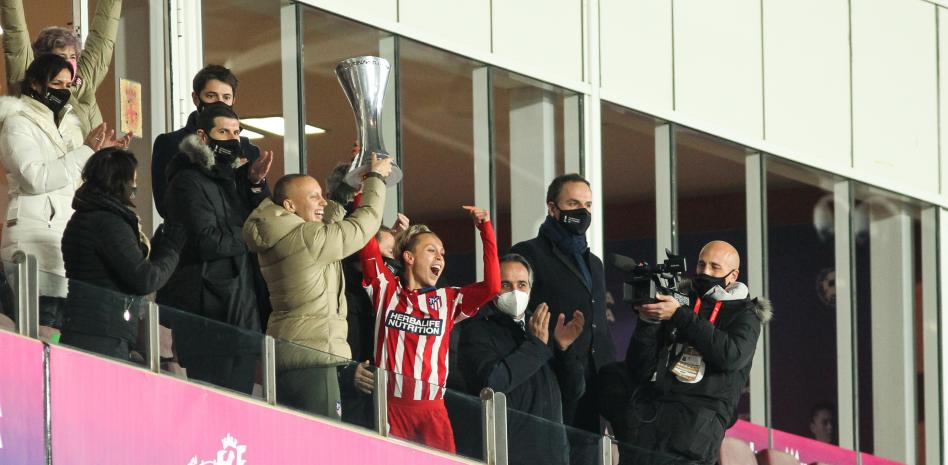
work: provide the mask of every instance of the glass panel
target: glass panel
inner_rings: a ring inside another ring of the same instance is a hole
[[[507,412],[507,430],[508,458],[510,464],[524,464],[535,463],[554,464],[594,465],[598,463],[601,436],[585,431],[566,426],[561,423],[525,413],[508,407]]]
[[[165,305],[159,305],[159,324],[170,328],[172,334],[174,361],[184,369],[183,374],[191,381],[207,384],[257,398],[263,398],[261,371],[260,366],[264,334],[246,330]],[[180,374],[176,367],[162,367],[171,374]]]
[[[444,400],[452,428],[457,454],[477,460],[484,460],[483,453],[483,423],[482,402],[478,396],[454,390],[448,388],[445,392]]]
[[[482,408],[480,398],[457,391],[448,390],[442,386],[387,370],[387,405],[389,436],[444,451],[453,451],[460,455],[479,460],[483,457],[482,428],[481,424]]]
[[[642,464],[651,465],[683,465],[695,463],[687,460],[680,457],[644,449],[625,442],[613,441],[613,464],[628,465],[638,465]],[[751,460],[753,460],[753,453],[751,453]]]
[[[655,177],[655,132],[656,120],[608,103],[602,103],[602,165],[604,241],[605,255],[619,254],[654,265],[656,244]],[[623,301],[623,282],[626,274],[608,265],[606,269],[607,295],[607,318],[612,325],[611,332],[616,344],[617,354],[624,355],[638,319],[632,311],[631,306]]]
[[[771,410],[772,426],[776,429],[828,443],[839,444],[836,418],[837,392],[836,300],[834,215],[835,207],[833,189],[837,178],[768,158],[767,165],[767,222],[769,297],[776,309],[792,309],[794,317],[770,326],[770,348]],[[800,343],[800,341],[820,341],[816,343]]]
[[[325,130],[325,133],[306,135],[307,173],[322,183],[336,164],[351,160],[351,149],[357,137],[352,110],[334,73],[337,63],[348,58],[367,55],[380,56],[381,41],[388,35],[372,28],[313,8],[304,7],[302,11],[302,41],[306,120],[308,125]],[[386,149],[392,154],[396,154],[396,139],[385,139]],[[396,95],[386,93],[384,103],[386,108],[395,106]],[[382,124],[395,124],[383,118]],[[389,79],[396,79],[393,71]],[[388,195],[394,195],[395,190],[391,190]]]
[[[474,205],[474,156],[473,73],[479,64],[409,40],[400,40],[400,57],[399,81],[402,152],[404,211],[414,223],[424,223],[439,235],[450,258],[450,264],[445,269],[438,285],[462,285],[476,281],[475,263],[482,258],[476,256],[475,246],[478,236],[463,205]],[[491,205],[478,205],[489,210]]]
[[[16,332],[17,328],[16,322],[18,318],[17,305],[17,274],[15,264],[4,261],[0,267],[0,330]]]
[[[677,200],[678,251],[686,260],[688,270],[693,272],[700,249],[711,240],[723,240],[734,246],[742,259],[738,280],[747,283],[745,155],[745,148],[708,135],[676,127],[675,132],[677,163],[676,193]],[[748,391],[745,387],[738,405],[738,418],[748,420],[750,407]],[[761,295],[762,289],[750,289],[751,296]]]
[[[276,340],[276,383],[278,404],[304,412],[337,421],[344,421],[368,428],[374,428],[374,414],[371,390],[371,383],[365,384],[366,374],[356,371],[357,364],[346,358],[283,340]]]
[[[568,156],[579,152],[579,138],[566,138],[567,126],[575,130],[580,118],[565,120],[567,99],[577,98],[575,93],[505,71],[492,69],[493,101],[492,123],[494,176],[498,244],[500,252],[509,249],[514,243],[534,237],[545,216],[546,190],[549,183],[556,175],[563,174],[568,162],[577,158]]]
[[[68,281],[68,296],[65,300],[53,297],[41,297],[41,311],[59,306],[63,312],[64,318],[61,336],[53,336],[52,341],[57,341],[64,345],[121,361],[141,365],[147,365],[147,348],[145,324],[147,320],[148,301],[146,297],[129,295],[72,279]],[[40,279],[52,276],[40,271]]]
[[[204,60],[206,64],[219,64],[231,69],[240,82],[235,92],[234,108],[241,118],[244,134],[262,151],[268,150],[273,151],[273,162],[267,179],[271,185],[284,174],[282,82],[281,27],[280,14],[281,2],[276,0],[202,0],[202,23],[204,31]],[[277,118],[275,127],[249,124],[248,118]]]
[[[859,451],[887,459],[906,462],[916,455],[916,448],[924,449],[924,435],[919,423],[924,402],[918,388],[924,384],[922,342],[918,332],[922,316],[921,291],[924,284],[921,277],[920,206],[900,196],[857,184],[855,191],[854,230],[857,303],[856,325],[858,372],[858,419]]]

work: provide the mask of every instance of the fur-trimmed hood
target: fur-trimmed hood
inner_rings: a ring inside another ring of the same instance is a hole
[[[169,181],[177,174],[183,170],[191,168],[196,169],[210,176],[217,177],[224,177],[228,175],[222,167],[216,164],[215,155],[208,146],[201,141],[198,135],[193,134],[184,138],[179,147],[179,152],[167,166],[166,176]],[[232,164],[231,168],[235,169],[241,166],[242,161],[239,157]]]
[[[208,146],[202,142],[197,134],[193,134],[186,137],[179,146],[179,150],[186,155],[188,159],[192,164],[197,165],[207,170],[211,170],[216,165],[215,156]],[[237,168],[242,165],[239,158],[233,162],[232,167]]]
[[[708,294],[711,299],[715,301],[723,301],[742,300],[749,299],[749,290],[747,286],[740,282],[734,282],[725,289],[716,286],[710,290]],[[751,299],[756,315],[762,324],[767,324],[773,317],[773,311],[772,304],[768,298],[761,297]],[[684,279],[675,287],[678,291],[687,295],[692,291],[691,279]]]

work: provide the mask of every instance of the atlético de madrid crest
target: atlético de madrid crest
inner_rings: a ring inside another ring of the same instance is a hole
[[[442,301],[441,296],[436,295],[434,296],[429,296],[427,299],[427,304],[430,311],[440,311],[442,306]]]

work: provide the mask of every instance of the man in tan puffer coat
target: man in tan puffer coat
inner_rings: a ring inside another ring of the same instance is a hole
[[[347,341],[347,306],[341,260],[361,249],[380,228],[385,199],[385,179],[391,171],[391,158],[377,160],[373,158],[371,170],[363,180],[361,205],[346,218],[342,205],[324,200],[319,184],[314,178],[304,175],[286,175],[275,186],[272,200],[265,200],[254,210],[243,227],[243,235],[250,249],[258,255],[262,273],[268,285],[273,312],[268,321],[267,334],[294,344],[277,342],[277,397],[281,404],[323,415],[337,418],[341,410],[339,386],[335,367],[346,363],[351,354]]]

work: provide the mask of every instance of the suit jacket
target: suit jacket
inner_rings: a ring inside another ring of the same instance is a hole
[[[550,323],[551,335],[559,314],[565,313],[568,321],[572,318],[573,310],[580,310],[585,318],[585,329],[570,349],[589,355],[583,361],[588,364],[587,377],[598,372],[601,367],[615,361],[615,349],[606,318],[605,309],[605,284],[603,263],[599,258],[587,250],[584,255],[592,278],[592,287],[587,286],[584,279],[573,258],[560,250],[545,236],[540,235],[533,239],[516,244],[510,251],[525,257],[534,269],[534,281],[528,308],[533,309],[540,303],[547,303],[551,312]]]

